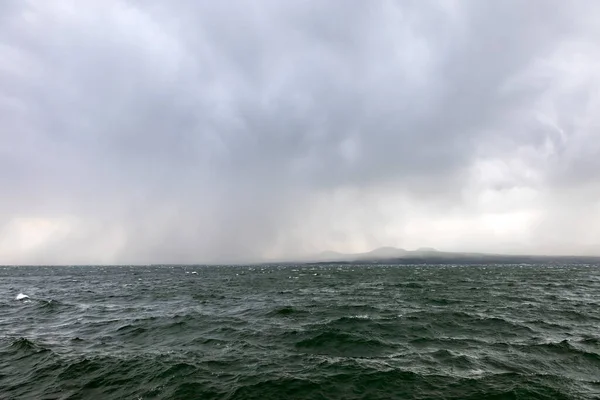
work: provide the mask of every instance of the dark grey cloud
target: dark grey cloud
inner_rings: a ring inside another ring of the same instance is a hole
[[[258,258],[270,254],[294,254],[336,246],[343,251],[384,244],[406,245],[426,240],[432,245],[502,251],[546,251],[566,237],[556,232],[581,232],[583,216],[568,209],[571,200],[594,211],[598,184],[598,91],[600,86],[597,13],[600,7],[593,1],[506,1],[250,2],[142,1],[3,2],[0,20],[0,177],[5,193],[0,200],[1,250],[8,260],[43,262],[193,262]],[[488,231],[489,219],[499,208],[516,218],[511,227]],[[593,246],[595,230],[589,237],[564,246],[564,251],[582,252]],[[506,244],[516,230],[528,233],[526,245]]]

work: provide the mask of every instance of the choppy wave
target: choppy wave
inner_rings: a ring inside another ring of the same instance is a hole
[[[20,286],[35,294],[29,303],[15,302],[15,292],[0,302],[4,315],[0,322],[0,398],[15,399],[189,399],[519,399],[600,399],[600,337],[598,330],[600,295],[600,274],[597,268],[572,266],[548,269],[540,266],[480,268],[476,267],[333,267],[197,267],[194,275],[185,267],[0,268],[0,293],[9,293]]]

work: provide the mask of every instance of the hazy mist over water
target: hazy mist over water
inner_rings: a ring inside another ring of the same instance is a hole
[[[230,2],[101,0],[9,1],[0,2],[0,184],[0,259],[2,264],[71,264],[232,262],[309,255],[323,251],[360,252],[387,245],[413,249],[428,245],[448,251],[597,255],[600,235],[600,116],[600,3],[595,1],[519,0],[497,1],[243,1]]]

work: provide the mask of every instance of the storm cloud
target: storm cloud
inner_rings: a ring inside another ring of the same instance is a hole
[[[225,2],[108,0],[7,1],[0,6],[0,263],[92,263],[229,262],[304,255],[326,250],[361,251],[384,245],[501,252],[585,254],[599,253],[600,235],[600,3],[592,0],[472,1],[233,1]]]

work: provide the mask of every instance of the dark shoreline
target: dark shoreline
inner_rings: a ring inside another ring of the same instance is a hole
[[[435,265],[451,265],[455,264],[464,265],[499,265],[497,264],[510,265],[520,264],[551,265],[566,264],[573,265],[600,264],[600,257],[566,256],[561,257],[543,256],[484,256],[482,257],[408,257],[388,259],[372,259],[325,261],[303,262],[295,264],[320,265],[329,265],[333,264],[348,265],[374,264],[391,265],[417,265],[424,264]]]

